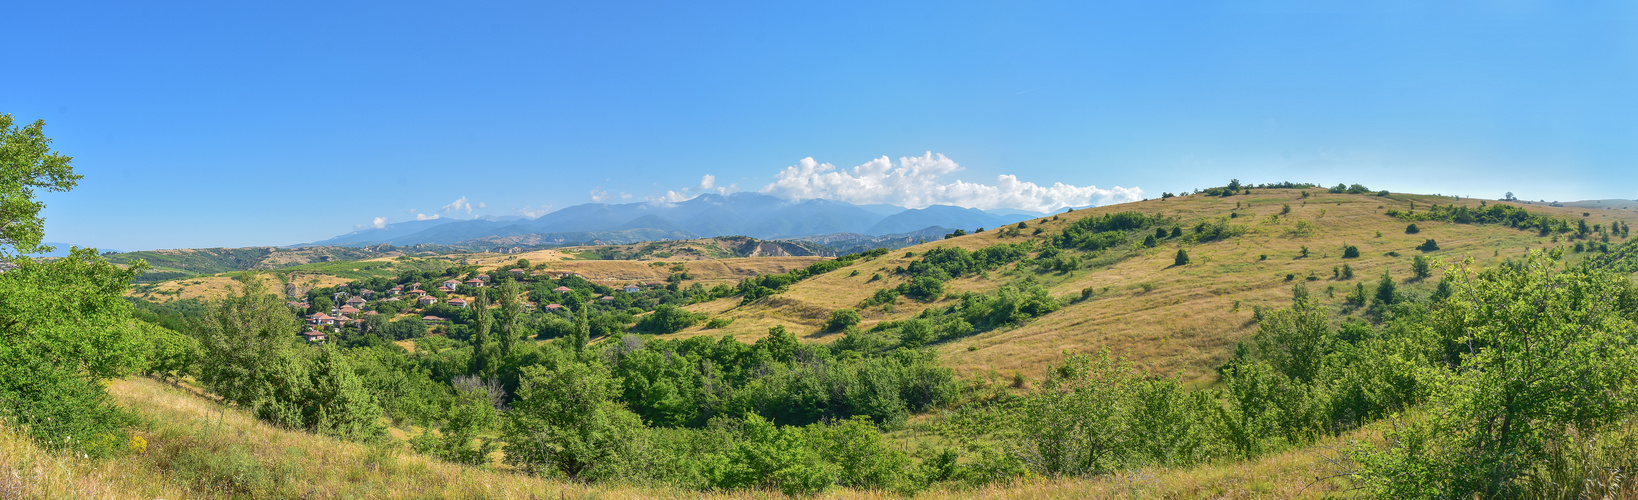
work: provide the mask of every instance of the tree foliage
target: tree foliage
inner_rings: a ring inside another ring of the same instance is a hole
[[[1382,496],[1402,498],[1513,497],[1569,439],[1608,429],[1638,410],[1638,348],[1632,336],[1638,329],[1638,292],[1629,278],[1593,271],[1561,269],[1538,251],[1519,264],[1482,272],[1464,268],[1448,274],[1455,291],[1434,314],[1428,327],[1445,344],[1444,368],[1427,370],[1423,375],[1430,390],[1428,418],[1391,432],[1388,447],[1360,446],[1354,457],[1364,465],[1364,484]]]
[[[15,127],[13,115],[0,113],[0,258],[52,250],[39,244],[44,232],[44,221],[38,214],[45,206],[35,198],[38,191],[59,192],[71,190],[83,176],[74,173],[71,164],[72,159],[49,149],[52,141],[43,134],[44,121],[40,119],[24,127]]]

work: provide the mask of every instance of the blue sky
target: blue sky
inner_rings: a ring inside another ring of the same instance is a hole
[[[1047,207],[1078,201],[1104,202],[1242,181],[1356,182],[1397,191],[1556,200],[1638,197],[1638,2],[1182,2],[1020,2],[472,3],[29,2],[7,7],[8,76],[0,80],[0,110],[22,121],[47,120],[46,132],[86,178],[73,192],[45,196],[48,240],[122,249],[278,245],[317,240],[363,227],[424,217],[533,214],[599,199],[612,202],[685,197],[709,189],[842,198],[849,201]],[[873,162],[888,169],[878,177],[849,170]]]

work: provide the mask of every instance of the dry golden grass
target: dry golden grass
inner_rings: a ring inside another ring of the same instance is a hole
[[[592,486],[561,482],[494,469],[466,467],[437,461],[404,450],[402,445],[372,446],[346,442],[304,432],[272,428],[244,414],[193,393],[148,379],[134,378],[112,382],[109,393],[150,422],[137,435],[147,441],[146,452],[113,459],[87,459],[42,450],[13,429],[0,427],[0,498],[60,498],[155,499],[261,497],[354,498],[784,498],[776,492],[707,493],[625,485]],[[1334,494],[1341,483],[1312,481],[1336,440],[1321,446],[1287,452],[1248,462],[1216,464],[1189,469],[1146,469],[1111,477],[1080,480],[1030,480],[972,490],[932,490],[916,496],[929,499],[978,498],[1305,498]],[[815,498],[883,499],[902,498],[891,493],[834,489]]]
[[[801,282],[785,293],[744,306],[731,298],[687,307],[693,311],[735,320],[722,330],[687,329],[674,336],[730,334],[743,339],[759,338],[773,325],[783,325],[815,342],[837,338],[820,332],[831,310],[855,306],[876,290],[900,283],[891,270],[914,261],[903,252],[920,254],[933,247],[954,245],[973,250],[996,244],[1050,236],[1079,218],[1131,210],[1180,218],[1186,230],[1196,222],[1241,213],[1230,223],[1246,228],[1246,235],[1224,241],[1185,246],[1192,258],[1190,266],[1172,266],[1179,245],[1172,239],[1116,263],[1063,275],[1022,270],[1001,270],[949,282],[948,290],[988,292],[1019,279],[1033,279],[1061,298],[1078,297],[1086,287],[1098,292],[1093,300],[1075,303],[1021,327],[992,331],[939,346],[946,363],[968,375],[993,370],[1039,375],[1068,351],[1089,352],[1105,349],[1131,358],[1157,374],[1176,374],[1196,384],[1211,380],[1214,368],[1227,359],[1235,343],[1255,332],[1250,320],[1254,306],[1277,307],[1287,303],[1293,283],[1284,279],[1290,273],[1320,299],[1337,305],[1358,280],[1372,286],[1385,270],[1414,289],[1430,289],[1435,280],[1407,284],[1415,245],[1435,238],[1442,250],[1428,254],[1450,265],[1470,257],[1478,264],[1487,265],[1556,243],[1532,233],[1503,227],[1422,222],[1420,234],[1405,234],[1406,223],[1383,214],[1386,210],[1456,203],[1478,207],[1481,201],[1417,195],[1372,196],[1322,193],[1303,198],[1299,190],[1256,190],[1253,195],[1218,198],[1196,195],[1080,210],[1046,222],[1030,220],[1023,236],[998,239],[996,230],[919,245]],[[1587,218],[1589,223],[1638,222],[1638,211],[1520,205],[1534,212],[1569,218]],[[863,312],[865,328],[881,321],[906,319],[929,307],[946,307],[948,302],[923,303],[902,298],[890,312],[875,308]],[[1347,264],[1355,270],[1354,280],[1332,280],[1332,269]],[[1359,246],[1361,258],[1341,259],[1344,244]],[[1301,220],[1313,226],[1313,235],[1292,234]],[[1292,213],[1270,221],[1288,203]],[[1041,236],[1026,236],[1038,226],[1047,229]],[[1310,257],[1300,258],[1301,246],[1310,248]],[[869,283],[871,275],[880,273],[884,279]]]
[[[769,273],[781,273],[800,268],[826,258],[820,257],[748,257],[682,262],[692,279],[682,284],[687,285],[697,282],[704,283],[708,286],[718,283],[735,283],[747,277]],[[608,285],[644,282],[663,282],[674,272],[670,269],[674,263],[657,261],[583,260],[553,262],[547,266],[549,270],[559,272],[574,272],[591,281]]]
[[[150,290],[139,294],[135,288],[127,291],[126,296],[147,296],[147,300],[162,303],[186,299],[214,300],[227,296],[237,289],[237,282],[231,275],[212,275],[173,280],[158,283]],[[333,286],[350,282],[349,280],[327,274],[298,272],[289,274],[291,282],[305,284],[316,279],[319,287]]]

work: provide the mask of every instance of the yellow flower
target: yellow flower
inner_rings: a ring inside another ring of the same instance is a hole
[[[145,454],[148,444],[144,437],[133,435],[130,441],[130,450],[136,454]]]

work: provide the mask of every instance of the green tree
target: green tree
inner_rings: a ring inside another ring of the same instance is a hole
[[[98,380],[119,377],[143,368],[142,355],[148,350],[134,328],[130,305],[121,296],[140,266],[122,270],[97,256],[93,250],[75,249],[69,257],[41,263],[26,259],[17,260],[18,267],[0,274],[0,419],[18,423],[40,444],[52,449],[72,448],[97,455],[111,454],[123,442],[128,416],[110,401]]]
[[[900,342],[902,346],[913,348],[920,347],[932,340],[934,332],[932,326],[928,320],[918,318],[905,321],[900,327]]]
[[[1397,300],[1397,295],[1396,284],[1387,271],[1384,271],[1375,292],[1374,304],[1385,306],[1394,304]]]
[[[292,428],[300,425],[300,412],[288,404],[300,398],[292,394],[305,389],[305,363],[292,351],[302,324],[268,288],[260,275],[248,274],[241,279],[240,292],[217,301],[201,320],[194,333],[201,347],[199,379],[207,389],[226,400],[256,412],[261,417]],[[288,387],[277,387],[276,379],[287,379]]]
[[[364,440],[384,436],[386,429],[381,424],[382,410],[375,404],[375,396],[366,390],[362,380],[357,374],[352,360],[333,345],[327,345],[322,347],[311,362],[309,391],[300,402],[304,412],[304,426],[321,433],[356,440]]]
[[[1618,424],[1638,410],[1638,346],[1630,337],[1638,328],[1638,291],[1629,277],[1582,269],[1560,270],[1551,259],[1536,250],[1519,264],[1481,273],[1462,268],[1445,275],[1454,282],[1453,293],[1425,324],[1447,345],[1455,347],[1446,361],[1452,368],[1426,372],[1429,390],[1427,418],[1390,432],[1387,447],[1360,445],[1352,456],[1362,467],[1364,485],[1378,496],[1396,498],[1510,498],[1531,495],[1523,488],[1528,483],[1555,484],[1555,478],[1534,476],[1547,473],[1553,456],[1581,446],[1576,436],[1589,437]],[[1575,497],[1580,484],[1565,484],[1565,497]]]
[[[1157,246],[1158,242],[1154,235],[1146,235],[1143,244],[1145,247],[1150,248]]]
[[[327,296],[319,296],[310,301],[308,313],[311,314],[326,314],[330,313],[333,306],[333,303],[331,298]]]
[[[499,386],[460,387],[457,383],[457,397],[446,406],[442,418],[441,435],[435,436],[430,428],[411,441],[412,445],[419,452],[430,454],[446,461],[471,465],[486,465],[489,461],[488,456],[498,448],[498,443],[479,437],[483,434],[493,429],[499,421],[500,415],[494,404],[499,398]]]
[[[74,188],[82,177],[74,173],[71,164],[72,158],[50,150],[51,140],[43,135],[43,119],[21,128],[14,126],[14,118],[9,114],[0,114],[0,259],[8,259],[17,255],[44,252],[53,249],[40,243],[44,233],[44,220],[37,214],[46,206],[35,198],[37,191],[62,192]]]
[[[568,338],[571,347],[577,352],[583,351],[590,342],[591,330],[589,315],[589,305],[583,305],[574,313],[574,323],[572,333]]]
[[[1358,247],[1353,245],[1344,245],[1342,257],[1346,259],[1353,258],[1357,258],[1361,255]]]
[[[488,306],[489,302],[487,293],[480,293],[475,296],[475,306],[477,313],[477,327],[471,339],[473,350],[470,367],[468,373],[486,379],[492,379],[498,375],[503,356],[499,342],[495,341],[493,329],[494,320]]]
[[[671,304],[662,304],[657,306],[654,312],[642,318],[635,327],[640,331],[657,334],[667,334],[676,332],[692,326],[702,319],[703,315],[695,314]]]
[[[1415,255],[1412,264],[1412,268],[1413,274],[1417,280],[1421,280],[1431,277],[1432,272],[1430,259],[1422,255]]]
[[[503,425],[503,437],[507,444],[505,462],[525,471],[539,474],[554,471],[573,479],[588,480],[622,478],[627,471],[626,463],[634,457],[643,428],[640,418],[615,400],[620,392],[618,381],[611,376],[606,365],[595,361],[588,363],[565,361],[556,366],[536,365],[522,368],[520,388]]]
[[[16,260],[17,267],[0,273],[0,418],[21,426],[39,443],[51,449],[69,448],[100,456],[112,453],[122,445],[129,416],[112,403],[98,380],[122,376],[142,368],[144,352],[154,352],[137,337],[129,303],[121,297],[131,280],[146,267],[140,260],[124,270],[107,262],[90,249],[71,249],[70,256],[43,263],[25,259]],[[45,224],[39,213],[45,205],[34,198],[39,191],[60,192],[72,189],[81,177],[73,172],[70,158],[50,150],[51,140],[43,135],[43,120],[18,129],[9,113],[0,115],[0,260],[51,249],[40,244]]]
[[[493,290],[499,303],[499,331],[500,350],[503,356],[510,356],[522,334],[520,326],[524,318],[525,312],[521,286],[514,280],[502,280]],[[524,267],[526,260],[520,260],[520,267]]]
[[[1190,258],[1186,250],[1180,248],[1177,253],[1174,259],[1174,266],[1182,266],[1186,265],[1190,263]]]

